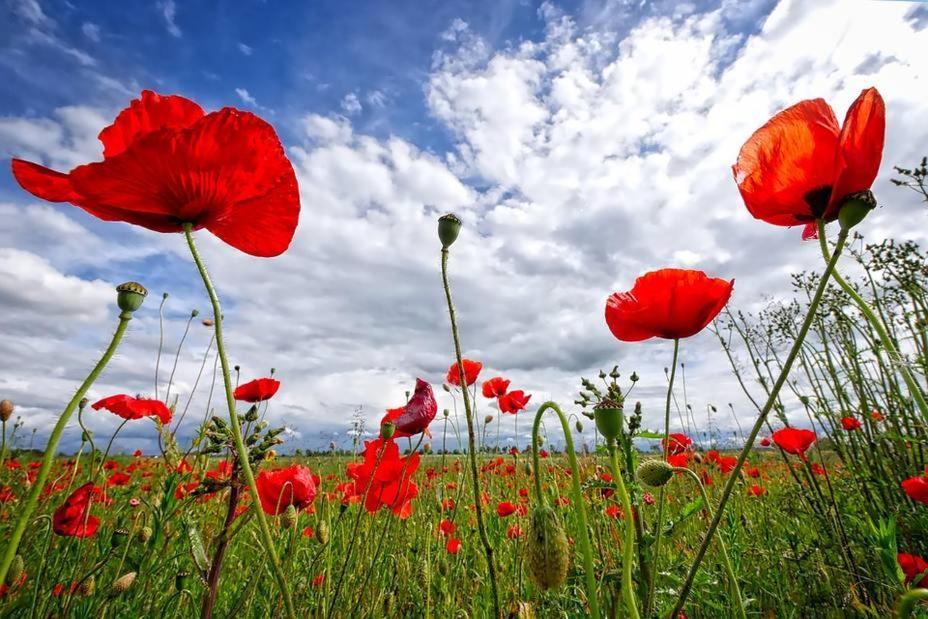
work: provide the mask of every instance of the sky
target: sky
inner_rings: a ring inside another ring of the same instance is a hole
[[[892,165],[913,165],[927,150],[925,51],[928,47],[928,3],[867,0],[664,2],[589,0],[575,2],[399,0],[395,2],[183,1],[95,3],[60,0],[7,0],[0,8],[0,158],[21,157],[63,170],[103,158],[97,135],[143,89],[189,97],[210,111],[229,105],[261,115],[277,129],[297,173],[303,208],[290,251],[273,260],[245,256],[202,231],[197,240],[222,298],[230,362],[241,367],[241,381],[268,375],[272,367],[283,385],[266,413],[271,423],[288,427],[286,449],[350,445],[350,418],[359,407],[370,429],[421,377],[433,384],[441,409],[462,410],[441,385],[454,356],[440,276],[436,218],[454,210],[465,222],[449,262],[465,357],[483,362],[482,379],[501,374],[533,396],[526,414],[519,414],[518,443],[526,444],[531,413],[549,398],[573,412],[580,379],[617,364],[623,377],[641,376],[629,399],[642,401],[646,428],[660,429],[671,344],[663,339],[628,345],[613,339],[602,317],[607,296],[630,288],[638,274],[666,266],[702,269],[712,276],[736,280],[730,307],[753,312],[790,294],[790,273],[822,267],[816,244],[800,241],[800,231],[754,221],[744,207],[730,173],[740,145],[774,113],[804,98],[823,97],[840,117],[862,89],[876,85],[888,103],[884,162],[873,189],[881,206],[863,225],[868,242],[891,238],[926,242],[926,210],[914,194],[891,186]],[[118,392],[154,396],[162,293],[164,343],[157,395],[179,395],[178,414],[191,404],[177,434],[183,441],[216,403],[210,330],[201,324],[210,306],[181,236],[99,221],[68,204],[44,204],[18,188],[5,162],[0,170],[0,397],[13,400],[24,424],[19,445],[42,445],[63,407],[106,346],[116,322],[114,285],[135,279],[151,291],[114,360],[88,394],[92,401]],[[687,399],[700,422],[709,403],[720,409],[713,425],[723,430],[735,427],[728,403],[743,426],[755,417],[711,332],[683,341]],[[155,452],[155,427],[144,419],[125,426],[114,448]],[[96,435],[109,438],[118,419],[90,410],[84,420]],[[72,419],[61,445],[65,452],[78,448],[81,432]],[[500,427],[502,445],[513,439],[514,420],[507,414]],[[499,412],[478,394],[478,418]],[[439,448],[443,433],[439,414],[432,441]],[[589,422],[578,442],[593,440]],[[550,420],[551,441],[561,440]]]

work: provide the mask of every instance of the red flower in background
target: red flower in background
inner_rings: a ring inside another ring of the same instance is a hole
[[[308,467],[299,464],[288,467],[267,471],[261,471],[255,480],[262,508],[266,514],[278,515],[284,511],[288,505],[292,505],[299,511],[309,506],[317,495],[317,485],[311,471]]]
[[[905,480],[901,482],[901,486],[907,495],[913,500],[921,503],[928,504],[928,471],[925,476],[913,477]]]
[[[280,381],[272,378],[259,378],[238,386],[233,393],[234,400],[252,403],[258,403],[272,398],[277,392],[280,386]]]
[[[912,584],[917,587],[924,587],[928,586],[928,576],[918,577],[928,571],[928,562],[918,556],[904,553],[898,553],[897,560],[905,576],[905,583]]]
[[[195,102],[179,96],[164,96],[145,90],[98,135],[104,147],[103,161],[82,165],[65,174],[19,159],[12,160],[12,172],[21,186],[35,196],[53,202],[69,202],[102,220],[127,222],[158,232],[180,232],[188,222],[196,229],[205,228],[233,247],[251,255],[267,257],[279,255],[288,248],[299,218],[300,200],[294,171],[273,128],[257,116],[228,107],[206,115]]]
[[[760,446],[765,447],[769,447],[771,444],[771,439],[767,437],[763,437],[760,441]]]
[[[647,273],[638,278],[630,292],[612,294],[607,301],[605,311],[606,322],[614,336],[621,341],[632,342],[658,337],[666,339],[676,339],[689,337],[699,332],[713,320],[729,300],[732,292],[734,280],[728,281],[716,278],[710,278],[702,271],[678,269],[663,269]]]
[[[497,398],[506,394],[511,381],[505,379],[501,377],[494,377],[487,380],[482,384],[482,395],[487,398]]]
[[[839,127],[833,109],[823,99],[805,100],[780,112],[754,133],[742,147],[732,172],[746,206],[755,218],[780,226],[806,225],[806,239],[815,230],[815,219],[835,220],[845,199],[851,195],[870,188],[877,175],[882,155],[885,130],[885,105],[878,91],[872,87],[862,92],[848,110],[843,127]]]
[[[140,398],[136,398],[123,394],[106,397],[91,405],[94,410],[104,409],[126,420],[133,420],[145,417],[156,417],[164,426],[171,422],[172,415],[171,410],[160,400]]]
[[[449,554],[456,555],[460,551],[461,547],[461,541],[455,538],[451,538],[453,539],[449,539],[446,545],[446,550]]]
[[[790,428],[784,428],[773,433],[772,437],[775,443],[782,449],[788,453],[800,456],[803,459],[805,459],[805,451],[816,441],[816,436],[814,432],[806,429]]]
[[[499,397],[497,401],[497,405],[502,413],[515,414],[524,409],[527,405],[532,395],[527,395],[521,390],[516,390]]]
[[[75,490],[53,514],[53,530],[57,535],[82,538],[94,536],[98,529],[100,522],[98,518],[89,514],[90,507],[95,493],[100,492],[92,483],[88,482]]]
[[[371,514],[386,506],[403,520],[412,514],[412,501],[418,494],[418,486],[410,480],[419,466],[419,454],[415,453],[406,457],[399,457],[399,448],[393,440],[384,441],[378,439],[365,442],[364,463],[348,463],[347,474],[355,481],[347,489],[346,499],[363,496],[365,507]]]
[[[508,501],[504,501],[499,503],[498,504],[496,510],[497,515],[500,517],[506,517],[512,514],[516,511],[516,506],[512,503]]]
[[[391,420],[396,427],[394,437],[407,437],[424,432],[428,433],[428,426],[437,414],[438,407],[431,386],[424,380],[417,378],[415,390],[408,403],[403,407],[388,410],[386,415],[381,421],[381,425]]]
[[[766,494],[766,489],[762,487],[757,484],[753,484],[748,491],[750,495],[755,496],[761,496]]]
[[[844,430],[849,431],[859,430],[862,426],[861,422],[855,418],[850,416],[841,418],[841,423]]]
[[[680,433],[671,433],[669,436],[669,441],[661,440],[661,444],[669,455],[677,455],[685,453],[693,443],[692,439],[684,434]]]
[[[465,377],[467,386],[474,384],[482,368],[482,363],[467,359],[463,359],[462,364],[464,368]],[[451,385],[460,386],[460,374],[458,365],[455,361],[449,368],[446,378],[446,382]]]

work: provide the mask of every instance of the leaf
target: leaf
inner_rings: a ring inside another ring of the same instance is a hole
[[[193,523],[186,523],[187,534],[193,559],[196,566],[201,573],[201,577],[205,580],[210,568],[210,561],[206,553],[202,538],[197,527]]]

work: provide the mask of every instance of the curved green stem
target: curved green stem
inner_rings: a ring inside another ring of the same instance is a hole
[[[669,617],[676,617],[682,609],[690,592],[697,572],[715,532],[719,525],[727,503],[740,476],[740,472],[769,414],[779,397],[779,393],[787,379],[793,363],[798,355],[813,321],[824,292],[840,255],[844,248],[848,234],[848,230],[840,230],[834,253],[821,277],[819,284],[811,301],[805,318],[788,355],[762,409],[749,434],[723,491],[718,506],[687,575],[675,606]],[[820,235],[824,233],[823,226],[820,225]]]
[[[900,372],[913,400],[921,412],[923,419],[928,420],[928,405],[920,387],[913,377],[893,342],[883,323],[866,301],[835,269],[832,277],[842,289],[856,304],[878,336],[889,358],[892,366],[897,367]],[[831,258],[824,232],[824,225],[820,222],[818,235],[822,254],[825,261],[829,262]]]
[[[900,601],[897,618],[902,619],[908,619],[911,615],[915,605],[920,601],[928,600],[928,589],[920,588],[909,590],[905,595],[903,595]]]
[[[468,455],[470,464],[476,516],[479,535],[485,552],[492,592],[495,613],[497,617],[502,617],[499,599],[495,565],[493,555],[493,549],[488,538],[484,522],[478,469],[476,459],[476,442],[472,409],[466,384],[462,384],[462,393],[468,430]],[[463,360],[454,307],[447,273],[448,249],[444,247],[441,251],[441,266],[443,285],[449,314],[457,364],[462,383],[466,383]]]
[[[625,600],[629,617],[635,619],[639,617],[635,593],[633,589],[632,572],[634,552],[636,544],[634,522],[636,516],[632,507],[630,497],[625,484],[623,475],[618,462],[616,440],[609,440],[607,444],[610,456],[610,464],[625,516],[624,520],[625,536],[623,555],[622,593]]]
[[[549,401],[540,406],[535,415],[532,434],[532,445],[536,495],[540,505],[545,503],[540,484],[541,471],[539,457],[538,433],[541,423],[542,416],[546,410],[552,409],[559,417],[565,437],[566,449],[571,468],[571,480],[573,500],[577,507],[582,531],[579,536],[583,557],[588,601],[590,609],[590,615],[595,619],[600,616],[597,594],[596,581],[592,557],[592,551],[585,505],[582,494],[580,482],[580,474],[573,442],[568,420],[556,403]],[[634,610],[634,600],[629,609]],[[631,616],[637,618],[637,610]]]
[[[742,596],[735,572],[728,553],[727,548],[721,536],[719,536],[717,540],[723,559],[723,563],[730,581],[731,591],[737,605],[738,616],[742,619],[747,619]],[[703,501],[704,507],[711,518],[714,515],[707,493],[700,477],[693,470],[683,467],[674,467],[673,471],[687,475],[696,483]]]
[[[211,302],[214,315],[214,326],[217,350],[220,360],[231,429],[240,465],[251,495],[253,508],[257,518],[265,551],[271,562],[271,567],[284,601],[287,616],[291,619],[295,619],[296,615],[287,580],[282,568],[264,512],[260,507],[261,503],[253,472],[249,460],[247,450],[242,437],[239,419],[236,411],[230,373],[222,336],[222,315],[218,297],[204,264],[197,250],[192,233],[192,224],[184,224],[184,232],[187,243]]]
[[[4,582],[11,564],[17,553],[19,544],[48,478],[61,436],[74,410],[110,360],[115,352],[123,336],[132,317],[132,312],[124,311],[119,315],[119,323],[108,346],[103,355],[78,389],[59,417],[46,445],[42,463],[25,502],[20,508],[17,522],[6,547],[0,568],[0,582]]]

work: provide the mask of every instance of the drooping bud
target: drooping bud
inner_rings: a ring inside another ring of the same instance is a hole
[[[391,439],[395,432],[395,425],[392,421],[387,421],[381,425],[380,431],[381,429],[380,435],[382,439],[387,440]]]
[[[449,213],[440,217],[438,221],[438,235],[444,249],[449,248],[456,240],[460,232],[462,226],[462,222],[454,213]]]
[[[147,288],[136,282],[127,282],[117,286],[117,304],[121,311],[126,312],[130,314],[139,309],[148,293]]]
[[[531,579],[544,591],[560,587],[566,581],[569,559],[569,551],[566,533],[558,518],[557,514],[552,507],[546,505],[535,508],[532,513],[528,533],[526,537],[526,561]]]
[[[7,399],[3,399],[5,400],[0,401],[0,419],[4,422],[8,421],[12,415],[14,411],[14,405],[12,401]]]
[[[848,231],[859,223],[877,206],[875,198],[870,190],[864,190],[848,197],[842,205],[839,210],[838,218],[842,231]]]
[[[584,427],[581,421],[576,419],[575,424],[575,428],[578,433],[583,433],[584,429]]]
[[[447,409],[443,409],[443,416],[447,418],[450,414],[450,411]]]
[[[656,459],[643,461],[638,467],[636,473],[639,480],[646,485],[653,487],[659,487],[664,485],[673,477],[673,468],[667,461]]]
[[[134,582],[137,575],[137,572],[128,572],[113,582],[110,589],[110,596],[115,597],[120,595],[129,589]]]
[[[298,515],[295,505],[289,504],[281,516],[281,526],[285,529],[291,529],[297,525]]]
[[[622,404],[609,398],[605,398],[594,407],[594,417],[597,429],[609,441],[613,441],[620,435],[622,428],[622,421],[623,413]]]

